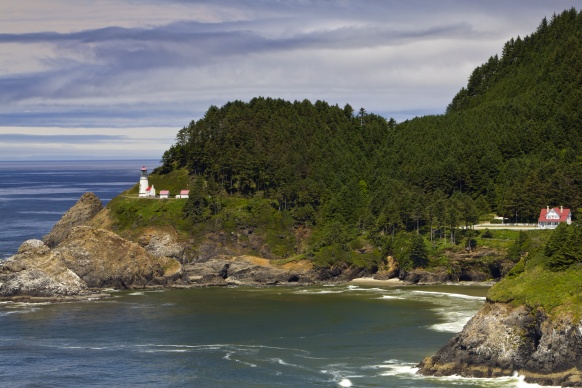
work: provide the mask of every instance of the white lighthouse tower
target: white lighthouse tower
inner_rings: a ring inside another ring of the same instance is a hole
[[[139,197],[146,197],[151,196],[151,190],[154,188],[149,186],[147,170],[144,165],[143,167],[142,165],[141,172],[141,173],[139,185]]]

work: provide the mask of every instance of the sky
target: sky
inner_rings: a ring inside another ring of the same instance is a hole
[[[465,85],[473,69],[500,52],[506,40],[533,33],[543,18],[573,7],[582,9],[582,1],[542,0],[166,0],[0,0],[0,160],[52,160],[159,159],[174,141],[177,131],[192,121],[200,119],[211,105],[221,106],[232,100],[246,101],[259,96],[290,100],[323,100],[342,107],[347,104],[400,122],[413,117],[443,113],[455,94]]]

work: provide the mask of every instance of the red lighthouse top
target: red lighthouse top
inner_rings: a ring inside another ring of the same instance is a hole
[[[141,171],[146,171],[148,170],[144,167],[146,166],[142,166]]]

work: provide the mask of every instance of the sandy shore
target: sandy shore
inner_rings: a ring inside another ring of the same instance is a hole
[[[357,278],[350,281],[351,283],[366,284],[388,285],[399,285],[406,284],[397,278],[394,278],[386,280],[381,280],[375,279],[371,277],[364,277],[360,278]]]

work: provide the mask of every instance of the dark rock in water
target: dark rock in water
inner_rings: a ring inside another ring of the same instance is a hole
[[[553,319],[547,316],[541,309],[533,310],[524,306],[515,307],[499,303],[486,303],[482,309],[469,321],[463,330],[452,339],[432,357],[427,357],[419,366],[419,374],[436,376],[455,375],[483,378],[488,377],[510,376],[515,372],[525,376],[526,381],[546,385],[582,386],[582,327],[578,318],[567,315],[561,315]]]
[[[411,271],[401,270],[399,273],[399,279],[405,282],[413,284],[441,284],[452,280],[450,274],[449,274],[443,270],[436,271],[436,272],[419,269],[409,270]]]
[[[73,227],[83,225],[103,209],[102,201],[94,194],[89,191],[81,196],[74,206],[71,207],[53,227],[49,233],[43,237],[43,242],[50,248],[54,248],[65,239]]]
[[[289,267],[276,265],[267,259],[244,255],[235,257],[225,256],[218,256],[203,262],[198,262],[190,263],[184,266],[184,270],[193,284],[202,285],[220,285],[235,284],[258,285],[301,283],[307,282],[312,283],[318,280],[316,274],[312,269],[311,265],[293,264],[289,264]]]

